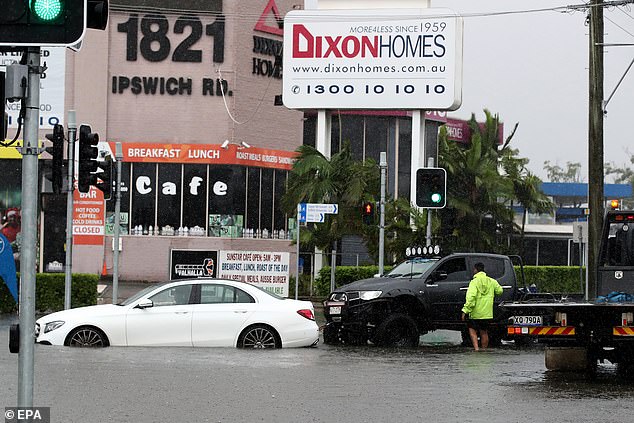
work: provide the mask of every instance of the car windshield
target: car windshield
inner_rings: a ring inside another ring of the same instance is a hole
[[[154,290],[167,284],[168,283],[164,283],[160,284],[153,284],[141,290],[132,296],[125,300],[119,303],[117,303],[117,305],[122,306],[126,306],[132,303],[145,296],[150,292]]]
[[[401,278],[418,277],[423,274],[437,262],[437,259],[421,258],[414,258],[401,263],[394,268],[385,276],[395,278]]]

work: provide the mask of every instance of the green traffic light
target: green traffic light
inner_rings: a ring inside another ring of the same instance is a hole
[[[43,21],[51,21],[57,19],[61,15],[62,11],[62,0],[31,0],[31,8],[34,13],[37,17]]]
[[[432,202],[437,204],[441,202],[442,198],[442,195],[439,193],[433,193],[431,196],[431,200]]]

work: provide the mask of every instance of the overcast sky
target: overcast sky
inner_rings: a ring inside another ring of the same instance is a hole
[[[477,0],[432,0],[432,7],[447,7],[464,16],[464,50],[463,101],[460,109],[450,113],[449,117],[468,118],[475,112],[480,121],[484,118],[483,108],[499,114],[508,135],[516,122],[520,124],[511,144],[520,150],[520,156],[530,158],[529,168],[545,181],[547,176],[542,166],[546,160],[563,167],[568,162],[579,162],[583,165],[582,177],[587,183],[588,135],[588,28],[585,24],[586,12],[545,12],[483,17],[467,17],[470,13],[530,10],[585,3],[580,0]],[[608,113],[604,121],[604,159],[619,165],[629,164],[629,156],[634,153],[634,132],[631,127],[634,122],[634,70],[633,66],[607,106]],[[634,43],[634,3],[628,7],[605,9],[605,43]],[[606,48],[604,59],[604,91],[606,100],[634,58],[634,46]]]

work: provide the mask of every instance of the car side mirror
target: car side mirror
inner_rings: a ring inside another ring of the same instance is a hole
[[[134,307],[140,309],[144,309],[153,307],[153,301],[148,299],[143,299],[145,300],[142,300]]]

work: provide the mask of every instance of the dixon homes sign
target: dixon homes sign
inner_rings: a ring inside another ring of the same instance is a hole
[[[456,110],[461,104],[462,57],[462,19],[448,9],[397,9],[389,11],[383,10],[321,10],[293,11],[286,14],[284,27],[283,100],[286,107],[301,109],[413,109]]]

